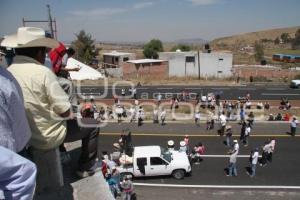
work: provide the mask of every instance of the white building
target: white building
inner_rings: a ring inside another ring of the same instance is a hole
[[[197,51],[183,52],[178,51],[176,52],[163,52],[159,53],[159,59],[165,60],[169,60],[169,76],[178,76],[176,77],[192,76],[197,77],[199,74],[199,67],[198,62],[200,61],[200,73],[201,77],[228,77],[232,75],[232,65],[233,57],[231,53],[220,52],[204,53],[199,53],[200,59],[198,59],[198,55]]]

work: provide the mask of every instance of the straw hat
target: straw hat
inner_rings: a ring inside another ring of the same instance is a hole
[[[238,143],[238,141],[237,140],[233,140],[234,143]]]
[[[226,128],[226,130],[233,128],[229,125],[227,125]]]
[[[19,27],[18,30],[16,34],[7,36],[4,39],[1,43],[1,46],[5,47],[16,48],[20,48],[39,47],[43,47],[54,48],[60,45],[59,44],[56,40],[50,38],[46,38],[46,34],[44,30],[40,28],[32,27]]]

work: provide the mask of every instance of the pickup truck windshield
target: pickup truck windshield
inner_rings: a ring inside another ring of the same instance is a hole
[[[162,158],[164,158],[166,161],[171,162],[172,158],[172,153],[170,151],[166,150],[163,148],[161,148],[161,152]]]

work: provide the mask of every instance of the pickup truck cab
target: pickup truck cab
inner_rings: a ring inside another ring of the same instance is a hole
[[[293,88],[299,88],[300,86],[300,80],[292,80],[290,84],[290,87]]]
[[[144,177],[153,176],[168,175],[172,175],[176,179],[183,179],[186,174],[191,173],[191,166],[188,158],[185,152],[181,152],[173,150],[174,151],[169,151],[164,149],[159,146],[137,146],[139,147],[134,147],[132,160],[132,164],[128,164],[117,167],[121,175],[131,175],[134,177]]]

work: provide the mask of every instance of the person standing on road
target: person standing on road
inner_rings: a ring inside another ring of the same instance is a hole
[[[200,126],[200,111],[197,111],[195,114],[195,124],[196,126]]]
[[[243,108],[241,108],[240,111],[240,123],[242,124],[245,120],[245,112]]]
[[[220,127],[219,131],[218,131],[220,136],[223,136],[225,132],[225,129],[227,121],[226,119],[225,112],[222,112],[221,116],[220,114],[220,123],[221,127]]]
[[[251,151],[250,159],[251,167],[251,175],[248,171],[247,173],[250,177],[254,177],[256,174],[256,166],[258,161],[259,155],[259,149],[257,148],[256,147],[254,151]]]
[[[244,141],[245,133],[247,125],[245,121],[242,123],[242,124],[240,136],[240,141],[244,142],[242,141]]]
[[[230,156],[229,163],[228,172],[227,176],[237,176],[237,165],[236,167],[237,159],[238,151],[232,151]]]
[[[166,114],[166,110],[163,108],[160,114],[161,125],[163,125],[161,126],[165,125]]]
[[[130,181],[128,177],[125,177],[122,183],[121,184],[122,189],[123,187],[124,194],[125,192],[124,200],[131,200],[133,191],[133,184],[131,180]]]
[[[245,129],[245,133],[243,138],[243,142],[244,146],[248,146],[248,140],[251,132],[251,128],[250,123],[248,124],[247,125]]]
[[[271,147],[271,144],[267,141],[264,146],[263,149],[262,157],[260,162],[260,166],[265,166],[267,165],[267,161],[268,155],[270,151]]]
[[[153,113],[153,122],[154,124],[158,124],[159,123],[158,114],[158,109],[156,108],[154,108]]]
[[[138,114],[137,118],[138,116],[138,126],[141,126],[143,123],[144,119],[145,115],[144,117],[144,112],[142,108],[140,108]]]
[[[185,142],[187,149],[187,153],[189,153],[189,135],[185,135],[183,142],[184,141]]]
[[[232,128],[229,124],[227,127],[226,125],[226,145],[229,147],[231,147],[232,143]]]
[[[298,121],[296,117],[294,116],[290,124],[291,128],[291,136],[295,136],[296,132],[296,129],[299,122]]]
[[[275,147],[276,141],[274,137],[270,139],[270,152],[269,152],[267,160],[271,163],[272,161],[272,156],[275,150]]]

